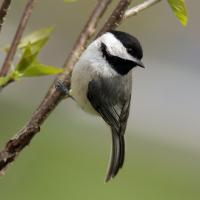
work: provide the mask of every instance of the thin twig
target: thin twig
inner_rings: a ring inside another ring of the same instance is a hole
[[[64,65],[64,69],[67,69],[67,71],[72,70],[72,68],[78,59],[81,54],[84,50],[85,45],[86,45],[88,40],[94,35],[96,26],[98,21],[96,19],[101,17],[104,12],[109,4],[110,4],[111,0],[103,1],[99,0],[98,6],[96,7],[88,20],[80,36],[76,42],[69,55]]]
[[[1,31],[5,16],[7,15],[8,9],[11,3],[11,0],[4,0],[1,6],[0,11],[0,31]]]
[[[40,127],[52,110],[56,109],[55,108],[62,99],[63,98],[63,94],[55,90],[55,86],[51,86],[47,94],[38,108],[33,114],[30,120],[17,134],[15,138],[9,140],[6,145],[4,149],[0,153],[0,172],[3,173],[6,168],[11,162],[15,160],[16,156],[28,145],[35,134],[40,131]],[[90,39],[92,34],[93,34],[100,17],[105,10],[110,1],[106,0],[100,0],[97,5],[94,12],[92,14],[89,19],[90,19],[83,30],[78,39],[64,66],[66,72],[57,78],[60,79],[69,87],[70,83],[70,75],[74,65],[85,48],[83,48],[87,43],[88,39]],[[115,10],[101,30],[97,35],[101,35],[106,31],[117,27],[123,19],[123,16],[130,2],[126,0],[120,0]],[[126,3],[121,7],[122,3]],[[96,13],[97,12],[100,14],[96,15]],[[102,4],[102,7],[98,6]]]
[[[36,0],[28,0],[27,4],[26,5],[22,16],[16,32],[8,52],[4,62],[2,68],[0,72],[0,76],[6,76],[9,70],[11,64],[13,60],[17,50],[17,47],[21,39],[23,33],[30,17],[33,9],[33,6]]]
[[[114,10],[105,24],[102,28],[97,35],[97,37],[98,37],[104,33],[110,30],[111,29],[115,29],[122,21],[124,14],[128,7],[131,1],[132,0],[120,0],[117,6]]]
[[[125,12],[124,16],[124,20],[125,19],[132,16],[136,15],[140,12],[148,8],[161,1],[162,0],[147,0],[143,3],[139,4],[139,5],[132,8],[131,8]]]
[[[30,120],[16,135],[16,136],[8,141],[4,149],[0,153],[0,170],[2,174],[10,162],[14,161],[19,152],[26,146],[28,145],[35,134],[40,131],[40,127],[41,125],[51,112],[61,100],[63,98],[62,94],[58,92],[52,86],[48,92],[46,96],[38,108],[33,114]],[[89,20],[81,33],[76,43],[74,49],[73,47],[74,52],[70,54],[68,60],[65,64],[65,68],[70,65],[68,63],[76,62],[77,57],[76,50],[80,54],[87,42],[93,34],[97,24],[107,7],[111,0],[99,0],[94,10],[89,18]],[[73,62],[70,60],[74,60]],[[66,76],[68,75],[63,75]]]

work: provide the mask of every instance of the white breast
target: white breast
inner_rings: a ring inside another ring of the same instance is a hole
[[[92,106],[89,101],[87,97],[88,85],[91,80],[96,76],[111,77],[116,75],[116,73],[108,64],[104,59],[100,50],[99,45],[100,45],[98,41],[96,41],[91,44],[84,52],[75,66],[73,72],[72,71],[71,86],[71,94],[75,99],[78,104],[83,110],[92,114],[97,114],[97,113]]]

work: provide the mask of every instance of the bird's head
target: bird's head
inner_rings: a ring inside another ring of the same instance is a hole
[[[119,31],[115,31],[113,30],[108,32],[107,32],[101,36],[97,39],[100,47],[100,50],[104,59],[110,64],[112,68],[120,74],[123,75],[127,74],[131,69],[137,66],[143,67],[144,69],[144,65],[141,60],[143,56],[143,51],[140,42],[133,36],[127,33]]]

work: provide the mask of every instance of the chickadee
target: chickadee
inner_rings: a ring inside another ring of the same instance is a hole
[[[129,114],[130,104],[131,99],[132,77],[131,69],[137,66],[144,67],[143,63],[141,61],[143,54],[142,48],[139,41],[134,37],[129,34],[124,32],[111,30],[111,31],[105,33],[90,44],[83,53],[76,64],[72,73],[70,96],[72,96],[81,108],[85,111],[95,115],[100,115],[106,123],[110,126],[112,134],[112,149],[110,162],[106,178],[107,181],[116,176],[119,170],[123,166],[125,154],[125,145],[124,136]]]

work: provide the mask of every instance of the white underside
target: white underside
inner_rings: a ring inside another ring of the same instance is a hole
[[[86,51],[84,52],[75,66],[73,72],[72,71],[71,85],[71,89],[70,93],[74,98],[80,107],[85,111],[92,114],[98,114],[94,109],[90,103],[87,97],[88,84],[93,78],[97,76],[106,77],[112,77],[117,75],[117,74],[108,64],[104,59],[102,56],[100,51],[96,50],[100,48],[94,45],[99,45],[99,43],[98,42],[94,43],[93,41],[93,45],[88,47]]]
[[[94,109],[90,103],[87,97],[87,93],[88,87],[89,82],[97,76],[108,78],[115,77],[113,76],[118,76],[117,72],[110,66],[102,55],[101,49],[101,45],[102,41],[106,45],[108,49],[112,54],[113,55],[121,57],[125,59],[131,59],[131,56],[127,53],[125,48],[120,41],[115,38],[111,33],[106,33],[96,40],[90,44],[84,52],[75,66],[73,71],[72,73],[71,86],[71,90],[70,92],[78,104],[83,110],[92,114],[98,114]]]

